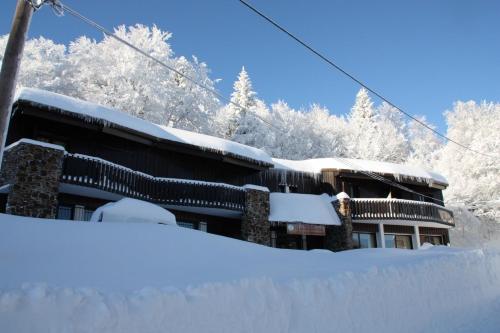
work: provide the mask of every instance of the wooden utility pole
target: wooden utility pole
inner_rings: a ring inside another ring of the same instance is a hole
[[[15,91],[17,78],[21,61],[27,33],[33,12],[33,8],[30,2],[25,0],[18,0],[16,10],[13,21],[4,56],[0,73],[0,167],[2,161],[10,114],[12,104]]]

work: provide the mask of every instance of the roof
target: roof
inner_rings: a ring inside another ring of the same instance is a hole
[[[324,169],[348,170],[355,172],[371,172],[379,174],[389,174],[394,176],[398,181],[407,180],[428,183],[428,184],[437,183],[444,185],[448,185],[446,178],[439,174],[416,166],[376,161],[356,159],[340,158],[325,158],[302,160],[289,160],[272,158],[274,168],[281,169],[315,173],[319,173]]]
[[[72,115],[82,119],[88,122],[99,122],[108,127],[118,126],[123,128],[128,129],[160,139],[186,144],[198,148],[230,156],[261,165],[272,166],[272,161],[270,156],[262,150],[220,138],[165,126],[152,123],[112,108],[103,106],[52,92],[31,88],[23,88],[18,94],[16,98],[17,102],[26,102],[47,107],[50,110]]]
[[[334,208],[332,202],[337,199],[326,194],[319,195],[291,193],[282,193],[270,193],[270,209],[269,222],[276,222],[303,223],[308,224],[331,225],[341,225],[340,220]]]
[[[322,169],[328,169],[347,170],[355,172],[361,171],[392,175],[399,181],[406,180],[430,184],[438,184],[447,186],[448,182],[444,176],[415,166],[366,160],[341,158],[323,158],[303,160],[291,160],[272,158],[263,150],[221,138],[174,128],[155,124],[112,108],[103,106],[60,94],[32,88],[22,88],[16,98],[16,102],[25,102],[38,106],[45,106],[45,109],[73,116],[88,122],[96,122],[108,127],[119,127],[140,133],[157,139],[181,144],[204,151],[215,153],[244,161],[262,167],[272,167],[280,169],[303,172],[320,173]]]

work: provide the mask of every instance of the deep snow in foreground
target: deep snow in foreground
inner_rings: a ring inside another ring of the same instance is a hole
[[[500,325],[500,249],[460,249],[437,247],[416,251],[388,249],[359,250],[343,252],[278,250],[169,225],[40,221],[0,214],[0,332],[324,332],[499,332]]]

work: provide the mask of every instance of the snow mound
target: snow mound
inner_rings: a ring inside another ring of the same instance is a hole
[[[96,223],[32,219],[0,214],[0,332],[146,332],[410,332],[467,332],[496,333],[500,324],[500,249],[457,249],[439,246],[423,251],[388,249],[371,249],[340,252],[279,250],[197,231],[154,224]]]
[[[102,121],[106,124],[113,124],[145,134],[166,140],[188,144],[217,151],[223,154],[231,154],[253,160],[271,164],[272,160],[265,152],[259,149],[220,138],[165,126],[154,124],[119,111],[112,108],[81,100],[71,97],[43,90],[32,88],[22,88],[17,95],[15,101],[21,100],[39,104],[52,108],[56,108],[69,113],[75,114],[89,121],[97,119]]]
[[[274,222],[289,222],[324,225],[342,225],[332,203],[336,198],[325,194],[319,195],[291,193],[270,193],[270,210],[269,221]]]
[[[320,173],[322,169],[333,169],[372,172],[382,174],[391,174],[398,180],[406,179],[429,183],[438,183],[444,185],[448,185],[446,178],[440,174],[414,166],[385,162],[366,160],[342,158],[323,158],[303,160],[289,160],[273,158],[274,167],[278,169],[283,169],[314,173]]]
[[[177,225],[175,216],[167,210],[157,205],[147,202],[135,199],[128,198],[124,198],[116,202],[112,202],[104,205],[95,210],[91,218],[91,222],[107,222],[130,223],[153,223],[158,224]]]

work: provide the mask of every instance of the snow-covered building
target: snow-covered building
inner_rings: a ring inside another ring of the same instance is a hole
[[[126,197],[155,203],[174,214],[178,225],[212,233],[278,247],[303,249],[324,248],[335,250],[357,247],[388,247],[417,248],[424,242],[443,244],[449,243],[448,229],[454,226],[453,214],[443,206],[442,190],[448,186],[446,179],[438,174],[408,165],[340,158],[329,158],[298,161],[275,159],[259,149],[214,137],[150,123],[113,109],[69,97],[34,89],[24,89],[18,95],[13,107],[7,140],[7,146],[2,165],[0,208],[10,214],[64,219],[89,220],[95,210],[106,204]]]

